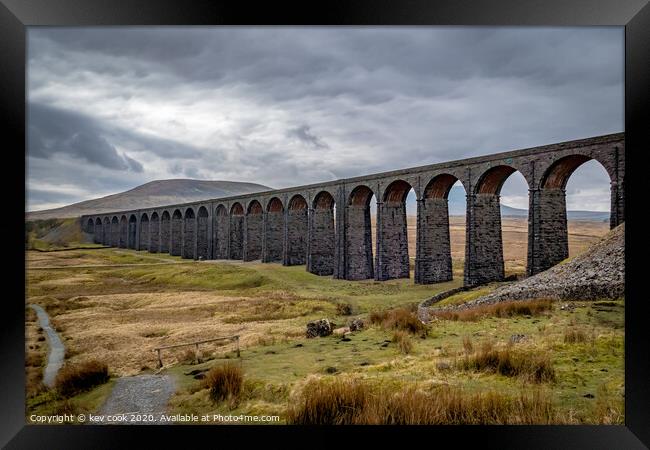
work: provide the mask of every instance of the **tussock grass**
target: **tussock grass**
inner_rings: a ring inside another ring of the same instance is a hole
[[[456,363],[461,370],[472,371],[486,371],[500,374],[509,377],[522,377],[531,382],[538,383],[556,381],[555,371],[548,355],[546,354],[507,348],[501,350],[495,349],[487,342],[480,350],[471,356],[467,356]]]
[[[347,316],[352,315],[352,305],[349,303],[337,303],[336,307],[336,311],[338,315],[340,315]]]
[[[426,334],[427,328],[425,324],[421,322],[416,313],[410,309],[402,307],[387,310],[371,312],[369,319],[372,324],[380,326],[385,329],[401,330],[413,334]]]
[[[242,390],[244,379],[243,372],[240,366],[230,363],[214,367],[207,372],[203,382],[203,386],[209,389],[209,396],[213,402],[220,402],[226,400],[236,401]]]
[[[471,322],[477,321],[485,317],[498,317],[503,318],[517,316],[535,316],[551,310],[553,306],[553,301],[548,299],[537,299],[539,300],[517,301],[507,301],[475,307],[470,309],[454,311],[430,311],[430,317],[445,320]]]
[[[517,396],[510,396],[494,391],[470,393],[454,387],[442,386],[430,392],[419,390],[414,386],[409,386],[396,391],[360,380],[342,379],[329,380],[315,379],[308,382],[299,393],[291,398],[287,413],[287,423],[303,425],[396,424],[424,424],[428,425],[449,424],[541,424],[556,423],[557,415],[549,396],[542,391],[522,392]]]
[[[398,348],[402,354],[410,354],[413,350],[413,343],[408,333],[404,331],[399,330],[394,333],[392,338],[392,342],[396,343]]]
[[[564,336],[564,342],[569,344],[578,343],[582,343],[587,342],[588,338],[586,333],[582,329],[570,328],[565,331]]]
[[[99,385],[105,383],[109,380],[108,366],[104,363],[94,360],[90,360],[74,365],[65,365],[59,372],[55,380],[55,387],[58,393],[64,397],[70,397]]]

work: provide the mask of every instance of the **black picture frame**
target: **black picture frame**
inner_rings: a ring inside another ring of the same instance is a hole
[[[650,87],[650,7],[647,0],[513,0],[491,1],[484,0],[404,1],[373,0],[342,3],[298,3],[292,4],[163,0],[104,1],[100,0],[0,0],[0,125],[2,129],[5,169],[3,178],[3,219],[0,224],[4,247],[11,250],[6,256],[5,281],[12,287],[3,298],[0,356],[1,372],[0,444],[7,448],[131,448],[143,437],[147,447],[178,442],[188,445],[241,446],[251,439],[265,439],[268,444],[322,447],[357,445],[351,442],[353,436],[380,442],[397,437],[406,445],[441,444],[441,439],[454,446],[479,445],[483,448],[550,448],[629,449],[650,447],[650,352],[648,344],[648,300],[644,297],[643,212],[642,197],[648,188],[641,183],[644,152],[649,151],[647,124]],[[24,237],[24,220],[25,155],[18,150],[25,147],[26,26],[154,25],[416,25],[625,26],[625,65],[626,199],[625,426],[499,426],[387,427],[324,427],[320,428],[209,426],[50,426],[25,424],[24,368],[24,305],[18,297],[25,292]]]

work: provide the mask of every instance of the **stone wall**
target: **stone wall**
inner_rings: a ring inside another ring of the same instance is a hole
[[[186,216],[183,222],[183,242],[182,257],[188,259],[194,259],[195,254],[196,234],[196,219],[194,215]]]

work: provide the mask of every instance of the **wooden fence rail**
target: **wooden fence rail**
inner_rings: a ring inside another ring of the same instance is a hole
[[[195,362],[199,363],[198,362],[199,358],[198,353],[199,348],[199,344],[227,340],[235,342],[236,346],[236,353],[238,358],[240,358],[239,335],[221,337],[197,341],[195,341],[188,343],[178,344],[153,348],[157,352],[158,364],[158,369],[163,367],[161,356],[161,350],[168,349],[177,348],[181,347],[195,345]]]

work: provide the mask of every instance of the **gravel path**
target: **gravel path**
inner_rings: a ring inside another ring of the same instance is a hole
[[[175,391],[175,384],[173,378],[168,375],[139,375],[130,377],[123,377],[118,379],[109,397],[99,411],[99,415],[126,415],[126,420],[114,417],[112,421],[107,420],[103,423],[117,424],[134,423],[141,424],[152,423],[147,419],[131,421],[131,415],[153,415],[154,422],[159,421],[160,415],[165,413],[167,404],[170,398]]]

